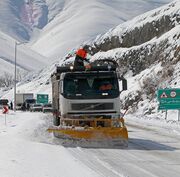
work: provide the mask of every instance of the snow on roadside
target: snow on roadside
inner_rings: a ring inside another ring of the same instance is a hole
[[[165,115],[166,114],[165,111],[160,111],[156,114],[148,115],[141,115],[134,113],[136,114],[129,114],[125,115],[125,120],[127,123],[127,127],[132,121],[134,125],[135,124],[142,127],[148,127],[154,130],[157,130],[163,133],[165,132],[168,133],[173,134],[179,136],[180,136],[180,119],[178,122],[178,110],[168,110],[167,115],[167,119]]]
[[[7,125],[5,125],[5,116],[0,111],[0,147],[1,151],[0,156],[0,176],[5,177],[60,177],[58,176],[69,177],[75,176],[82,177],[98,177],[98,175],[89,168],[85,166],[71,155],[69,154],[68,150],[62,146],[55,144],[49,143],[47,142],[52,142],[53,138],[52,135],[48,135],[46,131],[47,124],[49,115],[44,114],[40,113],[18,112],[15,113],[10,111],[6,116],[7,120]]]

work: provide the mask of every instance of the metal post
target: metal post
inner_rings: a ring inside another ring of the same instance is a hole
[[[178,121],[180,121],[180,110],[178,110]]]
[[[16,112],[16,67],[17,53],[17,43],[15,40],[15,64],[14,77],[14,112]]]
[[[6,112],[5,115],[5,127],[7,125],[6,120]]]
[[[14,77],[14,112],[16,112],[16,87],[17,75],[16,77],[17,73],[16,75],[17,71],[16,72],[17,68],[16,70],[17,64],[17,46],[23,44],[27,43],[28,42],[24,42],[18,43],[16,40],[15,42],[15,64]]]
[[[167,120],[167,109],[165,115],[165,120]]]

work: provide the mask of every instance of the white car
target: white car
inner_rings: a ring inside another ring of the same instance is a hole
[[[39,103],[35,103],[37,104],[32,104],[34,105],[30,106],[30,111],[33,112],[41,112],[42,110],[43,105]]]
[[[48,103],[49,104],[44,104],[42,108],[42,111],[43,113],[48,112],[52,112],[53,108],[52,109],[52,104]]]

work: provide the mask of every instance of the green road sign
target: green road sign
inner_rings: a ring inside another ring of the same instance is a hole
[[[161,110],[176,109],[180,109],[180,89],[160,89],[159,91],[158,89],[158,93],[159,109]]]
[[[48,103],[48,94],[37,94],[37,103],[44,103],[42,104],[47,103]]]

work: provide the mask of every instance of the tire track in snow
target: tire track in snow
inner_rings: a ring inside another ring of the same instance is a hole
[[[104,177],[120,177],[118,176],[135,177],[143,176],[150,177],[167,177],[171,176],[175,177],[179,177],[180,171],[179,167],[180,165],[180,144],[177,138],[172,135],[168,136],[159,130],[161,132],[158,132],[158,128],[156,131],[146,126],[142,128],[133,126],[129,128],[130,132],[129,133],[130,138],[129,145],[128,149],[101,149],[73,148],[69,148],[69,150],[77,159],[96,172]]]
[[[121,174],[115,170],[106,163],[99,159],[96,155],[89,152],[90,153],[88,153],[83,150],[84,149],[79,147],[77,148],[68,148],[69,152],[79,161],[80,161],[88,167],[90,168],[98,174],[102,176],[103,177],[126,177],[122,174]]]

